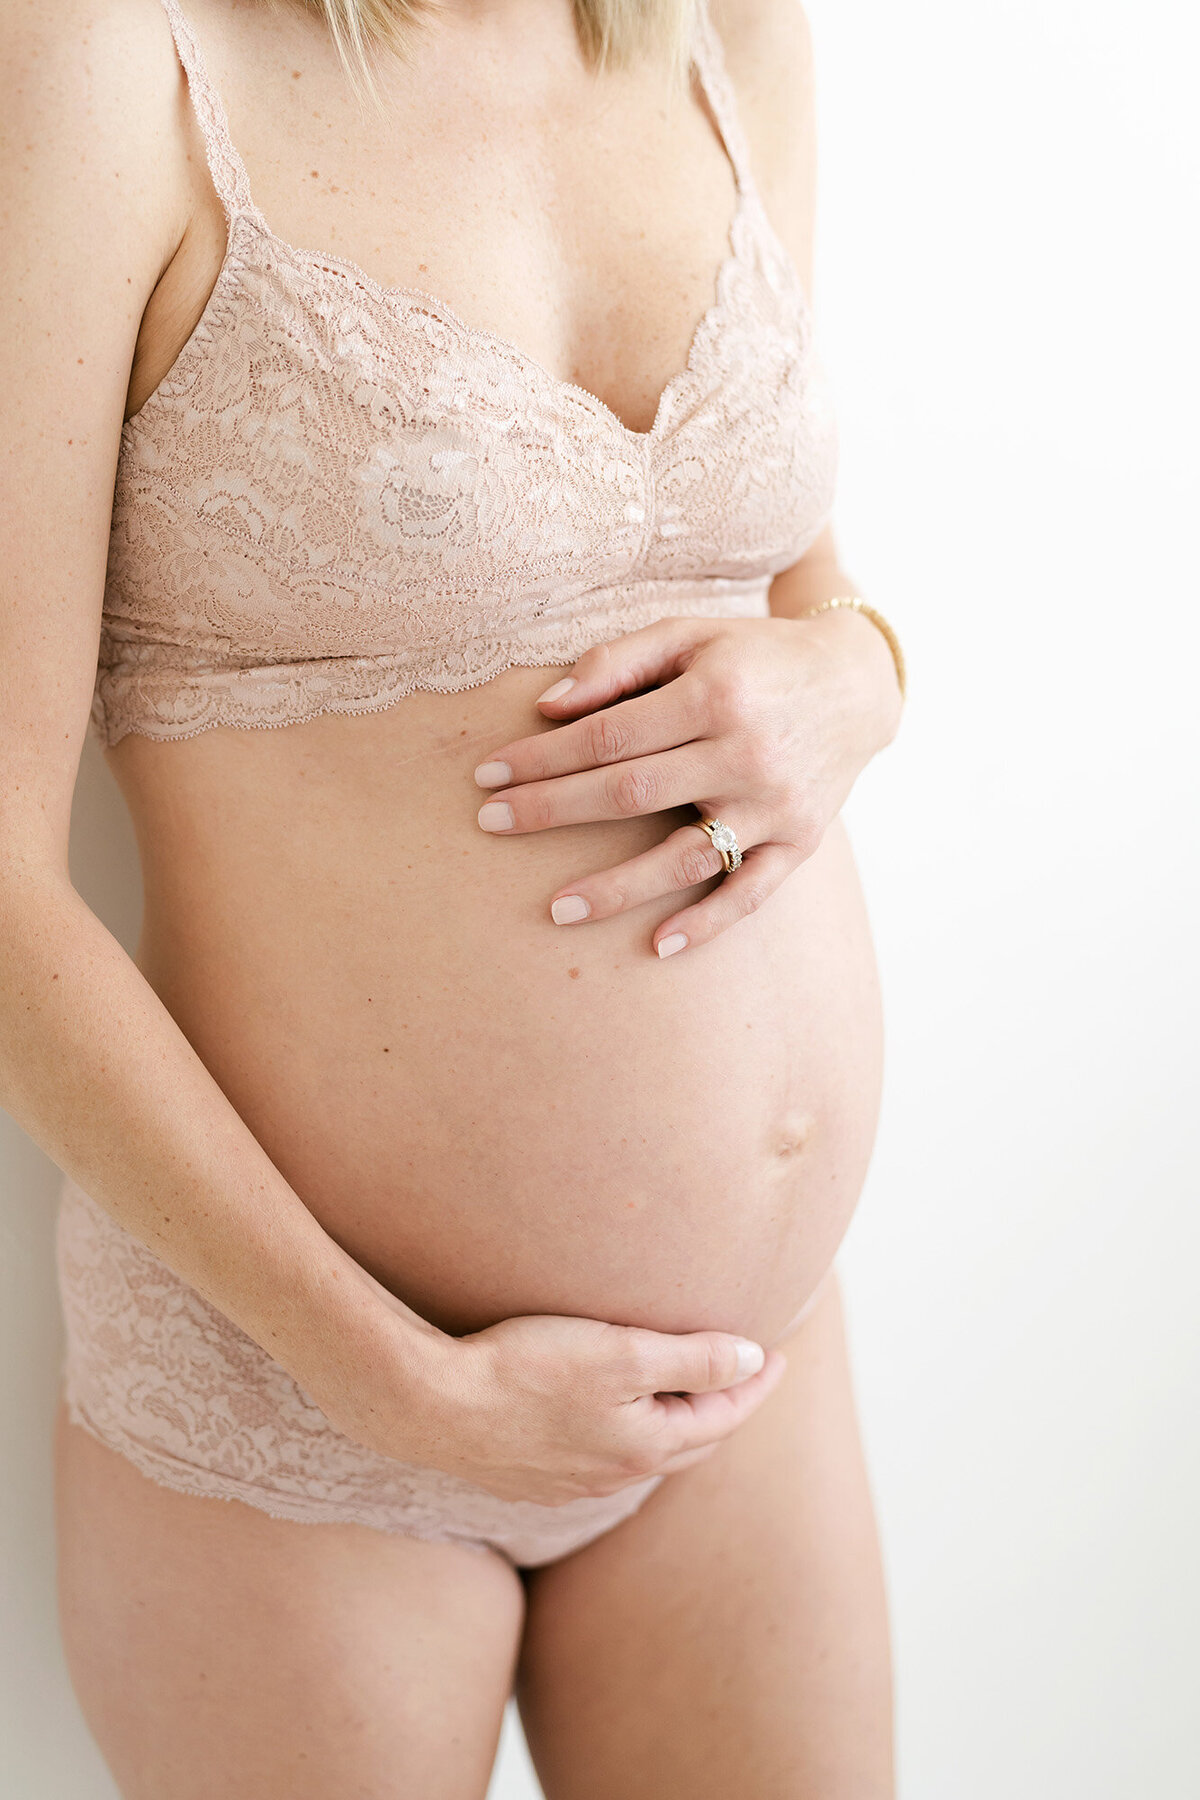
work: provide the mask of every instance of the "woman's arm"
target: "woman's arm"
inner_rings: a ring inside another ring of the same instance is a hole
[[[0,304],[6,375],[0,395],[0,1101],[23,1129],[115,1219],[282,1364],[341,1430],[385,1454],[452,1470],[506,1495],[550,1502],[607,1491],[704,1457],[769,1393],[783,1366],[774,1353],[752,1378],[727,1333],[661,1334],[576,1319],[516,1319],[459,1341],[403,1307],[324,1231],[248,1129],[140,971],[73,889],[67,864],[70,809],[93,693],[115,470],[132,361],[145,305],[189,227],[189,183],[180,115],[182,87],[163,12],[154,0],[11,1],[0,15],[0,169],[6,261]]]
[[[344,1379],[348,1397],[362,1362],[380,1353],[380,1310],[353,1263],[325,1233],[266,1156],[137,968],[72,888],[67,863],[70,806],[91,703],[116,461],[133,353],[145,304],[186,232],[189,186],[173,51],[162,8],[130,0],[44,8],[33,2],[5,7],[0,103],[6,255],[0,305],[5,377],[0,396],[0,1099],[18,1123],[117,1220],[294,1372],[313,1370],[317,1331],[331,1391]],[[414,1318],[408,1348],[413,1378],[441,1335]]]

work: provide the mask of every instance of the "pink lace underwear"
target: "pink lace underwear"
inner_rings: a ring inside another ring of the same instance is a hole
[[[58,1282],[66,1325],[65,1394],[70,1417],[156,1482],[186,1494],[243,1501],[277,1518],[310,1523],[357,1523],[410,1536],[495,1551],[516,1566],[544,1565],[577,1549],[633,1513],[664,1477],[653,1477],[610,1496],[578,1499],[558,1508],[504,1500],[455,1476],[389,1459],[357,1444],[336,1429],[280,1364],[106,1214],[76,1183],[64,1176],[57,1227]]]

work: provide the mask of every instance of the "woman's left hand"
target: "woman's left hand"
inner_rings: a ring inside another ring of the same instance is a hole
[[[743,863],[706,896],[661,922],[652,939],[660,957],[710,940],[755,909],[817,848],[863,767],[895,734],[902,705],[890,651],[874,624],[847,608],[808,618],[719,619],[669,618],[587,651],[537,702],[546,717],[574,722],[500,746],[474,772],[478,785],[497,790],[479,811],[483,829],[518,833],[658,812],[693,803],[732,828],[743,853]],[[689,823],[647,852],[564,885],[552,899],[552,916],[560,925],[604,918],[707,880],[722,871],[722,858],[700,826]]]

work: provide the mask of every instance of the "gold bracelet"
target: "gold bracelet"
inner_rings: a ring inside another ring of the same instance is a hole
[[[896,634],[884,617],[874,608],[858,596],[840,596],[829,599],[801,616],[807,619],[838,608],[854,609],[868,618],[884,637],[892,656],[902,701],[906,699],[906,668],[904,656]]]

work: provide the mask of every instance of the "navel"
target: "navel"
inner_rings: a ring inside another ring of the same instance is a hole
[[[809,1147],[816,1132],[817,1121],[814,1115],[802,1111],[786,1114],[775,1134],[773,1146],[775,1155],[781,1159],[790,1159],[799,1155]]]

